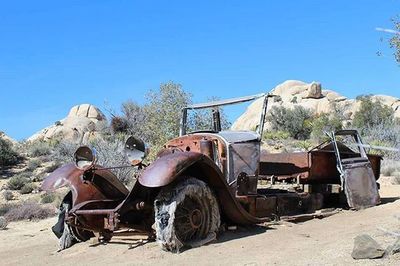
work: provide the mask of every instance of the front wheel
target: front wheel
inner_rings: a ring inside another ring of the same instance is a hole
[[[61,204],[59,209],[58,220],[56,224],[52,228],[53,233],[56,235],[59,240],[59,251],[66,249],[78,242],[83,242],[88,240],[95,235],[92,232],[75,228],[65,223],[65,218],[71,208],[72,204],[72,197],[69,192]]]
[[[213,193],[206,183],[195,178],[190,177],[174,186],[168,186],[161,190],[154,203],[155,215],[155,224],[157,241],[163,249],[174,252],[178,252],[183,247],[197,247],[207,243],[215,239],[218,230],[220,226],[220,215],[218,203]]]

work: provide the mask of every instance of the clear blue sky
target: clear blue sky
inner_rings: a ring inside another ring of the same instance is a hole
[[[0,129],[16,139],[22,139],[66,116],[70,107],[80,103],[91,103],[103,108],[105,100],[113,109],[118,109],[121,102],[130,99],[141,102],[146,91],[157,88],[160,83],[172,80],[181,84],[194,95],[194,101],[203,101],[212,95],[222,98],[239,96],[267,91],[286,79],[297,79],[309,82],[314,80],[322,82],[323,87],[335,90],[348,97],[354,97],[360,94],[387,94],[400,97],[400,67],[396,64],[386,43],[380,41],[380,37],[387,38],[391,35],[376,31],[375,27],[392,28],[390,18],[400,13],[400,0],[305,1],[96,1],[14,1],[0,2]],[[385,56],[377,57],[376,51],[382,51]]]

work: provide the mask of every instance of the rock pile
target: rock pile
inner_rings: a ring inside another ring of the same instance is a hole
[[[353,119],[355,113],[360,107],[361,102],[354,99],[349,99],[341,95],[334,91],[322,89],[321,84],[317,82],[307,83],[295,80],[288,80],[277,86],[270,92],[273,94],[279,96],[270,99],[267,112],[274,106],[282,106],[286,108],[292,108],[296,105],[299,105],[311,110],[316,114],[325,113],[331,113],[337,110],[341,110],[345,118],[344,123],[349,122]],[[251,130],[257,127],[259,123],[259,118],[263,103],[263,99],[258,99],[251,104],[247,109],[233,124],[232,129],[239,130]],[[400,117],[400,99],[394,97],[382,95],[375,95],[371,97],[373,101],[375,100],[379,100],[384,104],[392,107],[395,112],[395,117]]]
[[[71,141],[79,143],[86,142],[88,138],[95,135],[101,127],[102,123],[106,122],[106,118],[102,112],[96,107],[92,105],[88,104],[81,104],[75,106],[71,108],[67,117],[59,121],[55,122],[55,124],[45,128],[40,131],[27,139],[28,141],[47,140],[58,139],[62,138]]]

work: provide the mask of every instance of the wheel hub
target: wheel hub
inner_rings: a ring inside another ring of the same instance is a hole
[[[198,209],[196,209],[191,211],[189,219],[192,227],[197,229],[198,228],[202,225],[203,220],[203,216],[200,210]]]

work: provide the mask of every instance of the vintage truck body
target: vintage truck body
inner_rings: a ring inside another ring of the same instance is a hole
[[[331,196],[345,192],[350,206],[356,209],[373,206],[379,203],[379,196],[375,181],[379,176],[381,157],[370,155],[368,160],[357,131],[339,132],[331,137],[328,143],[309,152],[285,154],[270,154],[260,150],[261,141],[268,101],[270,93],[188,106],[182,110],[180,136],[167,142],[158,155],[156,160],[143,170],[130,192],[126,188],[111,171],[96,164],[96,156],[94,150],[84,145],[75,152],[75,162],[64,166],[53,172],[42,184],[42,190],[51,191],[63,186],[68,186],[70,190],[61,207],[60,220],[52,229],[60,239],[61,248],[66,248],[76,241],[85,241],[96,234],[103,241],[109,241],[113,235],[123,230],[146,235],[157,240],[165,250],[178,251],[184,247],[195,247],[215,239],[221,224],[233,224],[244,225],[261,223],[282,216],[310,213],[329,204],[334,206],[336,198]],[[250,101],[263,97],[264,103],[257,131],[221,131],[219,107],[226,105]],[[188,111],[207,108],[212,110],[212,130],[186,133]],[[145,143],[131,136],[126,142],[126,154],[132,165],[142,167],[141,161],[146,153]],[[353,137],[356,141],[358,152],[351,149],[336,140],[335,136],[343,134]],[[357,176],[347,165],[355,166],[355,162],[340,163],[351,158],[357,161],[358,167],[371,170]],[[362,185],[355,190],[349,177],[353,180],[364,180],[368,186]],[[292,184],[294,189],[280,188],[279,184]],[[275,186],[262,185],[260,180],[267,180]],[[348,198],[359,198],[360,194],[365,200],[353,201]]]

